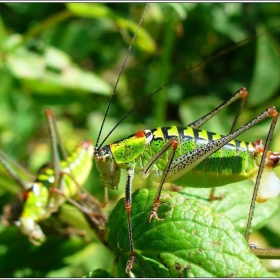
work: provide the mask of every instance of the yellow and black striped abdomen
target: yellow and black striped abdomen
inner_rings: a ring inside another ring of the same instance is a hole
[[[184,174],[178,179],[174,183],[184,186],[203,187],[220,186],[239,181],[251,178],[256,172],[258,168],[254,158],[255,150],[252,144],[253,143],[235,140],[233,140],[214,153],[190,171]],[[154,137],[147,155],[152,156],[152,153],[158,152],[163,146],[166,143],[174,137],[178,140],[179,145],[175,154],[175,159],[191,151],[200,146],[221,138],[221,135],[204,130],[196,129],[189,127],[180,127],[172,126],[170,127],[166,127],[153,129],[152,132]],[[160,171],[164,170],[170,152],[168,152],[156,164],[155,170]],[[159,174],[162,172],[157,172],[155,173]]]

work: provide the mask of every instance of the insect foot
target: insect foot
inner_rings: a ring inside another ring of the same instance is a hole
[[[224,194],[219,195],[215,195],[215,188],[212,188],[210,192],[208,200],[211,202],[217,200],[222,200],[224,198]]]
[[[129,274],[133,267],[133,263],[135,262],[135,256],[133,253],[133,256],[132,254],[130,258],[127,262],[126,269],[126,273]]]
[[[154,217],[156,220],[163,221],[169,212],[172,212],[173,208],[173,206],[166,202],[162,202],[162,203],[157,202],[156,205],[154,202],[153,207],[153,208],[151,212],[150,211],[149,222],[150,224],[152,220]],[[168,210],[164,210],[164,213],[165,217],[163,218],[159,218],[158,215],[158,210],[160,206],[164,206],[165,205],[169,207],[169,209]],[[164,195],[163,199],[166,199],[170,197],[170,194],[168,193]]]
[[[164,218],[160,218],[159,219],[158,214],[157,212],[160,205],[159,201],[155,201],[153,205],[153,208],[150,214],[149,221],[150,224],[153,218],[155,218],[157,220],[164,220]]]

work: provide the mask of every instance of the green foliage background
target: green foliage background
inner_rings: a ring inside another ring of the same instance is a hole
[[[95,142],[106,107],[129,43],[143,9],[143,4],[81,4],[27,3],[0,3],[0,149],[34,173],[41,165],[51,160],[50,144],[43,108],[50,107],[55,111],[63,141],[70,151],[81,139],[91,139]],[[241,87],[246,87],[250,94],[239,124],[250,120],[268,106],[273,105],[280,109],[279,86],[280,82],[279,31],[268,31],[272,28],[280,26],[280,4],[244,4],[240,3],[222,4],[193,4],[150,4],[116,92],[103,133],[103,138],[117,122],[124,115],[143,99],[184,70],[204,60],[212,54],[231,46],[256,33],[265,33],[247,44],[195,70],[164,89],[132,114],[117,128],[107,142],[112,142],[144,128],[190,123],[212,109]],[[97,268],[104,268],[111,272],[114,256],[99,240],[86,224],[82,216],[77,213],[77,228],[84,228],[87,233],[86,239],[76,235],[60,236],[51,229],[57,227],[57,220],[50,220],[46,227],[48,231],[48,241],[40,247],[35,247],[13,227],[0,226],[0,277],[77,277]],[[233,105],[205,126],[209,130],[228,134],[237,106]],[[0,208],[11,201],[18,188],[1,170]],[[280,247],[279,213],[261,232],[263,238],[268,238],[271,246]],[[86,186],[90,192],[102,201],[104,188],[100,185],[97,171],[94,167]],[[266,137],[270,121],[264,121],[240,138],[251,141]],[[109,211],[124,194],[124,177],[119,190],[110,192],[110,207],[104,211]],[[280,128],[278,123],[271,150],[280,151]],[[73,221],[73,208],[60,212],[60,221]],[[134,189],[152,186],[152,182],[136,178]],[[270,270],[279,270],[279,265],[275,268],[268,264]],[[264,239],[264,246],[269,246],[268,241]]]

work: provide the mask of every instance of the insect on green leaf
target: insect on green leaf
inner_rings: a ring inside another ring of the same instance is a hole
[[[149,222],[165,220],[157,215],[160,204],[160,199],[163,186],[166,182],[181,186],[185,186],[205,188],[212,188],[250,179],[255,182],[253,194],[245,233],[245,237],[248,242],[256,200],[263,202],[269,198],[278,196],[280,192],[280,180],[272,170],[279,165],[280,153],[269,151],[269,145],[271,141],[278,117],[278,112],[274,106],[270,106],[237,130],[236,126],[248,95],[247,89],[243,88],[239,90],[230,98],[202,117],[186,126],[179,127],[174,126],[142,130],[124,139],[102,147],[103,143],[121,122],[136,109],[159,91],[188,72],[188,70],[156,90],[134,108],[119,121],[99,145],[99,140],[108,110],[115,92],[112,93],[101,127],[95,147],[94,156],[100,176],[101,182],[106,188],[117,189],[120,181],[120,169],[126,169],[125,206],[127,215],[130,255],[126,267],[126,273],[131,273],[135,261],[144,277],[145,274],[138,261],[134,243],[132,220],[132,200],[131,193],[133,180],[135,172],[139,172],[143,178],[152,177],[159,185],[149,217]],[[237,100],[241,101],[228,135],[224,136],[219,134],[202,130],[201,126],[222,110]],[[265,143],[260,140],[253,142],[247,142],[234,140],[240,135],[268,117],[272,119]],[[128,54],[127,53],[120,71],[121,76]],[[212,192],[209,197],[212,201],[215,197]],[[135,37],[135,33],[128,51],[129,52]],[[120,76],[119,76],[115,85],[116,89]],[[214,56],[205,61],[213,60]],[[193,67],[199,67],[204,62]],[[139,23],[140,25],[142,20],[143,14]],[[230,49],[222,52],[222,54],[230,50]]]
[[[151,277],[269,277],[274,276],[262,267],[259,260],[250,250],[245,239],[240,232],[236,231],[230,220],[223,215],[212,211],[208,206],[196,199],[188,198],[178,193],[163,192],[161,198],[161,208],[158,214],[164,217],[164,221],[155,221],[149,224],[148,220],[154,197],[156,193],[142,188],[133,194],[133,202],[138,207],[132,210],[132,216],[135,250],[136,254],[140,256],[139,262],[145,274]],[[109,246],[119,257],[116,261],[120,263],[126,259],[130,252],[126,237],[127,227],[125,220],[126,215],[123,205],[124,201],[122,198],[118,203],[109,218],[106,228],[107,239],[110,241]],[[141,277],[137,269],[134,275]],[[119,276],[125,277],[125,274]]]

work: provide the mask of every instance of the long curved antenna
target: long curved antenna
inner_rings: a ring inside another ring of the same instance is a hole
[[[279,25],[277,27],[269,29],[270,30],[257,34],[253,35],[224,50],[221,51],[207,58],[202,62],[193,66],[182,72],[178,75],[169,81],[167,82],[155,91],[146,97],[132,109],[127,113],[123,116],[123,117],[111,130],[99,146],[98,149],[102,148],[101,147],[108,138],[117,127],[131,114],[149,100],[156,94],[164,88],[180,79],[181,78],[194,70],[202,66],[203,66],[219,57],[239,48],[249,42],[255,38],[262,36],[268,33],[269,32],[277,31],[279,29]]]
[[[104,116],[99,132],[95,146],[96,149],[98,146],[98,143],[103,129],[106,118],[108,114],[109,109],[113,98],[115,94],[117,86],[119,82],[121,76],[123,72],[127,60],[133,44],[135,40],[136,36],[141,25],[143,19],[145,15],[148,5],[149,4],[146,4],[142,14],[136,30],[134,34],[128,49],[125,56],[123,63],[122,63],[120,71],[116,82],[112,93],[109,100]],[[98,147],[103,146],[102,145],[107,138],[106,136],[105,140],[103,140],[101,145]]]

